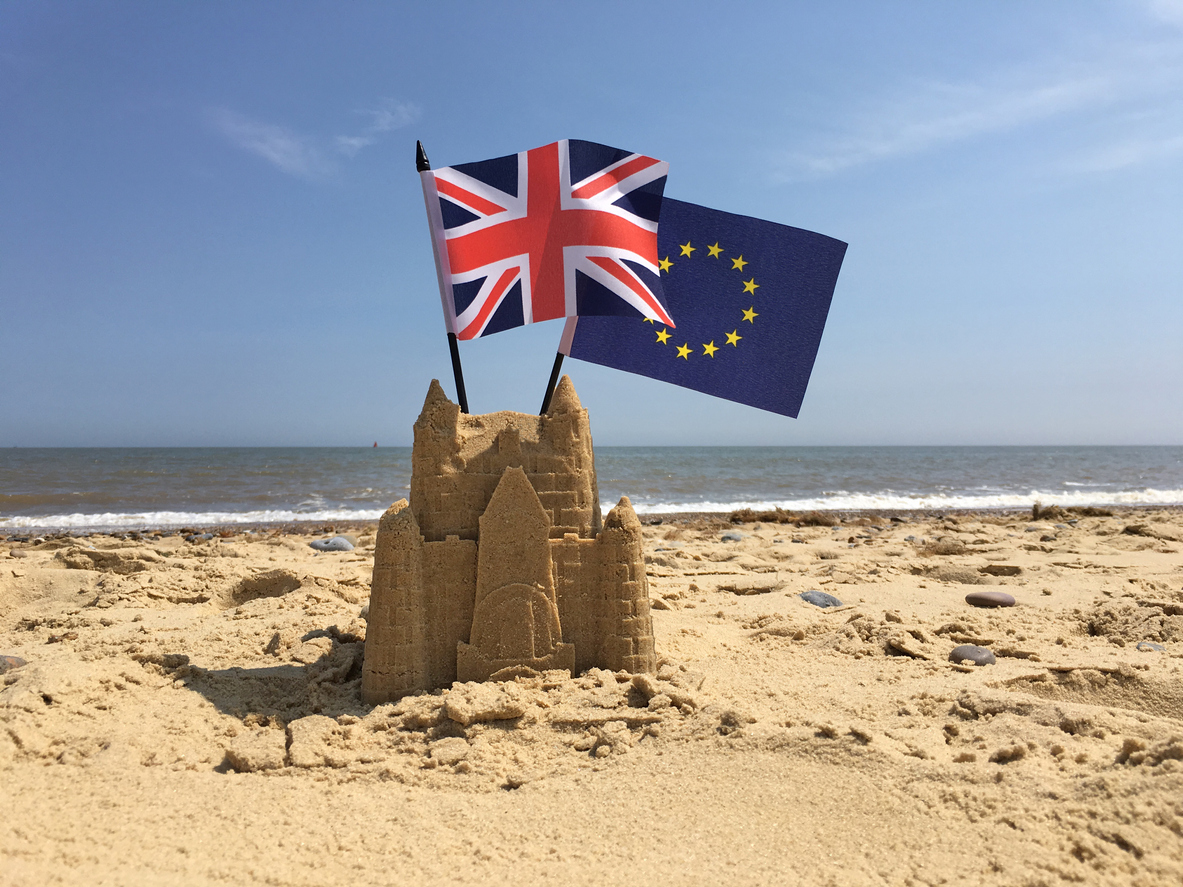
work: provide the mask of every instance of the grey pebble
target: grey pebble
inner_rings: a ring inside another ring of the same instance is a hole
[[[327,540],[315,540],[310,543],[311,547],[318,551],[352,551],[354,547],[353,543],[348,539],[343,536],[336,536]]]
[[[990,650],[984,647],[966,644],[955,647],[949,655],[949,660],[956,663],[968,660],[977,666],[996,664],[996,657]]]
[[[1165,648],[1163,645],[1147,641],[1142,641],[1137,644],[1136,649],[1141,652],[1165,652]]]
[[[738,542],[745,538],[743,534],[734,532],[722,534],[721,541],[728,542]]]
[[[829,608],[842,606],[842,602],[834,596],[818,590],[809,590],[799,595],[802,600],[821,608]]]
[[[992,608],[997,607],[1015,607],[1016,601],[1014,597],[1003,592],[989,591],[977,591],[966,595],[965,600],[971,606]]]

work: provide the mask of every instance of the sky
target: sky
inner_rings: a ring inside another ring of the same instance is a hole
[[[420,138],[436,167],[505,155],[565,138],[584,138],[668,160],[667,196],[823,233],[850,244],[800,417],[794,420],[576,360],[566,364],[601,445],[892,445],[1183,444],[1183,2],[1176,0],[1005,2],[575,2],[195,3],[6,1],[0,3],[0,446],[406,445],[432,377],[455,396],[414,148]],[[538,410],[563,323],[554,320],[460,344],[472,411]]]

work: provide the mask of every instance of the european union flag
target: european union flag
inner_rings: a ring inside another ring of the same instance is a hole
[[[568,320],[560,351],[568,356],[645,376],[795,418],[799,412],[820,342],[847,243],[812,232],[680,201],[664,198],[657,232],[662,286],[676,329],[645,319],[582,316]]]

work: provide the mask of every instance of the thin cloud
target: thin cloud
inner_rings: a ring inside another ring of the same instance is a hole
[[[953,143],[1002,132],[1111,99],[1114,85],[1106,78],[1094,76],[1004,88],[974,85],[933,84],[864,118],[854,127],[856,131],[810,151],[795,153],[785,158],[785,172],[788,177],[829,175],[875,162],[929,151]]]
[[[377,142],[382,134],[404,127],[419,119],[420,112],[417,106],[387,98],[381,100],[376,107],[359,109],[356,113],[369,118],[370,122],[359,135],[337,135],[334,141],[335,147],[338,152],[352,159],[360,150]]]
[[[331,162],[327,161],[313,139],[296,133],[284,127],[252,119],[232,110],[222,108],[210,110],[208,117],[212,125],[234,145],[267,161],[285,173],[301,178],[312,180],[321,179],[333,173],[335,168]]]
[[[1096,151],[1083,159],[1068,165],[1069,171],[1098,173],[1118,170],[1147,163],[1169,160],[1183,153],[1183,134],[1164,137],[1149,137],[1123,140]]]
[[[1183,27],[1183,0],[1147,0],[1145,6],[1151,16],[1161,21]]]
[[[1089,119],[1109,124],[1120,116],[1124,143],[1107,146],[1081,146],[1074,161],[1058,163],[1060,170],[1076,172],[1095,171],[1150,161],[1173,152],[1174,130],[1155,123],[1165,101],[1170,103],[1183,87],[1183,48],[1173,34],[1169,39],[1116,46],[1100,58],[1093,54],[1055,68],[1031,69],[959,84],[923,83],[848,118],[844,132],[781,154],[776,165],[781,182],[829,176],[871,164],[921,154],[1055,120]],[[1183,8],[1183,0],[1160,4],[1160,12]]]
[[[372,122],[367,131],[374,133],[388,132],[410,124],[418,120],[420,116],[420,110],[414,104],[397,102],[388,98],[380,101],[376,108],[362,110],[358,112],[370,116]]]
[[[346,136],[340,135],[335,138],[334,142],[337,151],[351,158],[355,156],[360,150],[374,143],[375,138],[367,136]]]

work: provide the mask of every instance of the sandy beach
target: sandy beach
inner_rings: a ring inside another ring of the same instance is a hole
[[[0,884],[298,884],[480,883],[509,880],[580,884],[1173,884],[1183,875],[1183,510],[1149,509],[1090,515],[1010,513],[846,517],[836,527],[707,516],[668,518],[643,530],[660,672],[645,677],[595,670],[575,678],[552,672],[503,684],[469,684],[372,708],[362,705],[359,688],[374,540],[373,527],[332,527],[357,538],[354,551],[319,553],[308,545],[329,530],[232,532],[192,541],[174,533],[0,540],[0,654],[17,658],[0,678],[0,772],[6,804],[0,828]],[[979,667],[949,658],[963,643],[989,648],[997,662]],[[967,593],[1010,593],[1015,607],[974,608]],[[823,609],[799,597],[813,589],[842,602]]]

